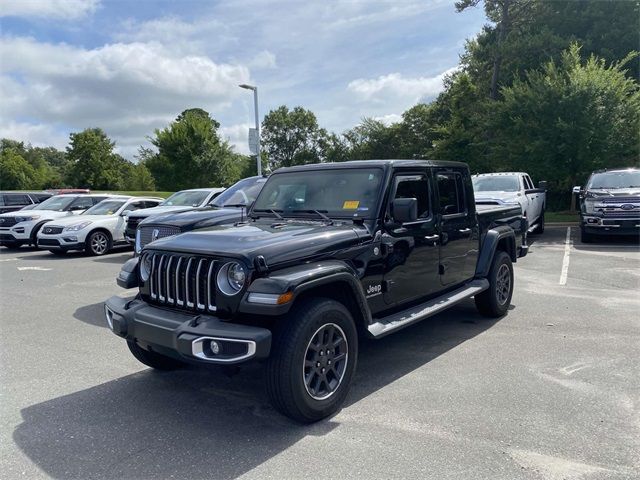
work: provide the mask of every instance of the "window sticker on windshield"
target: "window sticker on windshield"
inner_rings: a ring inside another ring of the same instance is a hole
[[[345,209],[349,210],[353,210],[358,208],[360,202],[358,201],[345,201],[342,208]]]

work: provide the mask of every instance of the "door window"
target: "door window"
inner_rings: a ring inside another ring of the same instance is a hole
[[[525,189],[534,189],[533,183],[532,182],[530,178],[526,175],[522,178],[524,179]]]
[[[6,206],[17,206],[28,205],[31,203],[27,195],[19,194],[5,194],[5,202]]]
[[[429,217],[430,211],[428,189],[428,182],[426,176],[422,175],[414,175],[410,176],[402,176],[396,177],[396,185],[394,199],[409,198],[415,198],[417,201],[418,218],[425,219]]]
[[[439,197],[440,214],[445,215],[465,214],[466,210],[466,206],[463,180],[461,174],[455,172],[437,173],[437,182]]]
[[[93,206],[93,199],[90,197],[77,197],[79,198],[75,199],[69,208],[69,210],[73,211],[80,210],[85,210]]]

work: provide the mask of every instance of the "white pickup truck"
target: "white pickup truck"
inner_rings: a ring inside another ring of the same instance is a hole
[[[520,172],[504,172],[498,173],[477,174],[472,177],[473,185],[477,204],[499,205],[513,203],[521,204],[523,214],[528,220],[530,233],[543,233],[545,224],[544,218],[546,205],[546,195],[547,181],[541,181],[536,189],[528,173]]]

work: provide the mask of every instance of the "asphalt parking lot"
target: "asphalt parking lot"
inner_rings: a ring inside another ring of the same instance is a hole
[[[357,375],[345,408],[331,419],[311,426],[300,426],[275,413],[264,396],[259,365],[236,372],[193,368],[169,373],[155,372],[136,362],[123,341],[106,330],[100,302],[124,291],[115,285],[115,277],[130,251],[97,258],[74,253],[62,258],[38,250],[0,251],[1,459],[1,478],[109,479],[114,478],[386,478],[481,479],[640,479],[640,251],[637,243],[626,241],[581,245],[574,227],[567,244],[567,227],[549,227],[544,235],[535,238],[530,255],[517,263],[513,306],[506,317],[493,321],[479,317],[471,301],[382,340],[366,342],[361,348]]]

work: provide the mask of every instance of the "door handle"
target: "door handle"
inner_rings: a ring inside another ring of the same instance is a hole
[[[424,239],[428,241],[435,242],[441,237],[437,234],[434,235],[430,235],[424,236]]]
[[[471,233],[471,229],[470,228],[466,228],[465,229],[461,229],[460,228],[459,233],[465,234],[467,234]]]

